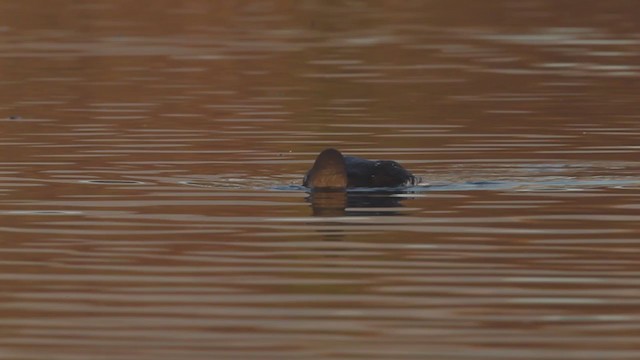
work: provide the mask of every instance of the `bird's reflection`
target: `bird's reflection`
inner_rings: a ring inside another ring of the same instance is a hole
[[[306,198],[311,205],[314,216],[330,217],[347,216],[380,216],[401,215],[401,211],[394,210],[402,207],[401,201],[406,198],[397,196],[402,191],[385,191],[357,192],[335,191],[314,191]]]

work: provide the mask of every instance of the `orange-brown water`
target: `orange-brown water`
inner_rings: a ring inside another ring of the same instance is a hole
[[[20,1],[0,3],[0,359],[505,359],[640,359],[640,32],[635,1],[299,1]],[[325,147],[336,147],[350,155],[397,160],[429,183],[394,194],[361,193],[308,195],[299,185],[316,154]]]

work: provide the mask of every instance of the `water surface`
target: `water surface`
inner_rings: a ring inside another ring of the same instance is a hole
[[[0,358],[14,359],[622,359],[640,358],[640,183],[639,28],[635,1],[564,1],[294,2],[183,2],[54,1],[48,6],[32,0],[0,4],[0,227]],[[346,194],[309,194],[300,184],[317,153],[325,147],[335,147],[350,155],[397,160],[425,180],[421,185],[394,192],[353,191]]]

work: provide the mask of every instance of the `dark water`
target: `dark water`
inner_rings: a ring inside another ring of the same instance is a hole
[[[639,359],[640,353],[640,26],[636,1],[222,1],[25,1],[0,3],[0,359]],[[324,147],[336,147],[351,155],[397,160],[425,180],[423,185],[392,193],[357,192],[311,196],[300,187],[303,174]]]

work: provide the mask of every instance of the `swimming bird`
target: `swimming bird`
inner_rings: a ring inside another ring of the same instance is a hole
[[[371,160],[350,156],[343,156],[341,152],[331,147],[322,151],[317,157],[312,168],[307,173],[303,181],[303,185],[314,190],[330,190],[338,191],[355,187],[387,188],[414,185],[421,180],[393,160]]]

